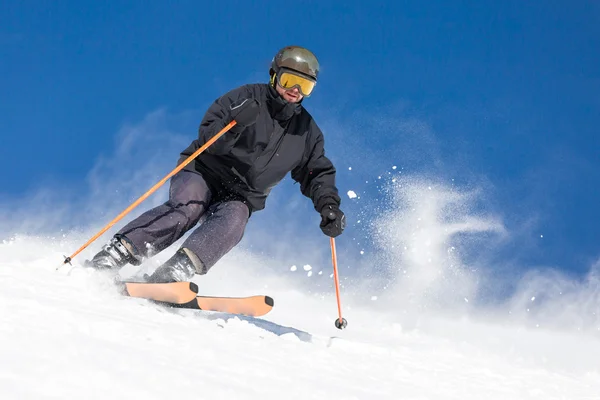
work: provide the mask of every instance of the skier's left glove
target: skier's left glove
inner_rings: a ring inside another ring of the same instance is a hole
[[[341,234],[345,228],[346,224],[346,219],[344,213],[340,210],[338,206],[334,204],[328,204],[322,208],[320,213],[322,220],[320,224],[321,229],[325,235],[335,238]]]

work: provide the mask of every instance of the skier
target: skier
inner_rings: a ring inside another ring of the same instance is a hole
[[[311,95],[316,85],[319,66],[317,58],[306,47],[288,46],[278,51],[271,63],[269,84],[247,84],[231,91],[216,100],[208,109],[199,127],[199,136],[181,154],[178,165],[234,119],[237,123],[226,133],[171,179],[168,201],[144,213],[121,229],[86,265],[101,269],[120,268],[127,264],[140,265],[142,261],[166,249],[195,226],[199,224],[173,256],[146,278],[148,282],[188,281],[196,274],[205,274],[222,257],[241,241],[249,216],[265,207],[265,201],[271,190],[290,172],[293,179],[299,183],[302,194],[311,199],[315,209],[321,216],[320,228],[327,236],[336,237],[345,229],[345,217],[339,206],[341,200],[335,184],[336,170],[331,161],[325,156],[323,134],[311,116],[301,104],[304,98]]]

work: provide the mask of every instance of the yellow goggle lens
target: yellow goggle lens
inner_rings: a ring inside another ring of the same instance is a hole
[[[279,85],[285,89],[291,89],[297,87],[301,93],[305,96],[309,96],[313,90],[317,82],[289,72],[282,72],[278,77],[278,81]]]

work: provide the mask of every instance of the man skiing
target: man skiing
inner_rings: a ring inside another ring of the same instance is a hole
[[[204,274],[241,240],[250,215],[264,208],[266,199],[272,189],[290,172],[293,179],[300,184],[301,193],[311,199],[315,209],[321,216],[320,229],[328,236],[335,237],[341,234],[345,226],[345,216],[339,207],[341,198],[335,185],[336,170],[324,153],[324,140],[321,130],[300,102],[312,93],[317,81],[319,65],[313,53],[303,47],[289,46],[280,50],[272,60],[269,84],[249,84],[230,91],[215,101],[208,109],[199,127],[199,136],[181,155],[178,164],[185,160],[231,121],[236,120],[235,125],[182,170],[171,178],[169,196],[167,202],[144,213],[121,229],[86,265],[99,269],[120,268],[129,263],[139,265],[144,260],[166,249],[190,230],[199,224],[170,259],[156,269],[152,275],[146,277],[148,282],[188,281],[196,274]]]

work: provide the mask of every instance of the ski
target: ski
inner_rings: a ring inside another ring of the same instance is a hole
[[[226,297],[204,296],[198,296],[188,303],[178,305],[176,307],[197,309],[207,311],[214,311],[255,317],[264,315],[270,312],[274,305],[274,300],[269,296],[259,295],[244,297]]]
[[[197,295],[199,291],[198,286],[192,282],[155,283],[129,282],[120,282],[119,284],[123,294],[130,297],[142,298],[166,303],[181,304],[187,303],[193,300]]]
[[[256,317],[264,315],[271,311],[274,305],[274,301],[271,297],[262,295],[239,297],[199,296],[198,294],[199,290],[197,284],[191,282],[153,283],[130,282],[120,282],[119,284],[124,296],[148,299],[163,305],[178,308],[184,308],[208,311],[222,312]]]

